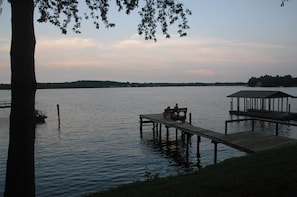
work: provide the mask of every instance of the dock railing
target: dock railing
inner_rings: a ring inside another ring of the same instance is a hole
[[[296,126],[297,126],[297,124],[293,123],[286,122],[274,120],[267,119],[255,118],[245,118],[247,119],[242,119],[226,120],[225,123],[225,135],[227,135],[228,125],[228,123],[236,122],[247,121],[251,121],[252,123],[252,131],[254,131],[255,127],[255,121],[259,121],[266,122],[275,123],[275,135],[278,136],[279,134],[279,125]]]

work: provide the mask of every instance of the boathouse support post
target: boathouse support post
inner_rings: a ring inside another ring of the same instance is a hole
[[[153,133],[159,133],[158,132],[158,123],[153,123]],[[153,135],[154,135],[155,134],[153,134]]]
[[[162,124],[160,122],[159,129],[159,135],[161,132],[162,128]]]
[[[162,126],[160,122],[159,136],[159,142],[161,142],[162,134]]]
[[[282,104],[281,108],[282,106],[282,111],[281,112],[285,111],[284,110],[284,98],[281,98]]]
[[[286,103],[286,112],[289,112],[289,107],[288,98],[287,96]]]
[[[168,143],[169,140],[169,126],[166,126],[166,139]]]
[[[189,124],[192,125],[192,113],[189,113]]]

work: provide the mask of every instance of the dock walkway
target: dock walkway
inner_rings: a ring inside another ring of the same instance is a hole
[[[193,135],[204,137],[210,139],[214,143],[215,147],[215,161],[216,163],[217,147],[217,143],[221,143],[233,148],[243,151],[247,153],[253,153],[270,149],[283,147],[297,142],[297,140],[285,137],[267,134],[262,132],[256,131],[248,131],[229,134],[224,134],[206,129],[199,127],[194,126],[187,122],[184,123],[175,121],[169,119],[165,119],[162,114],[145,114],[140,116],[140,131],[142,136],[142,124],[152,122],[150,123],[156,124],[165,125],[166,128],[175,128],[187,134]]]

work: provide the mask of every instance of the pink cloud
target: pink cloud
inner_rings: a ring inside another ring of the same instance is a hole
[[[213,70],[207,69],[191,69],[193,70],[189,70],[185,71],[186,73],[194,75],[210,76],[215,76],[216,74]]]

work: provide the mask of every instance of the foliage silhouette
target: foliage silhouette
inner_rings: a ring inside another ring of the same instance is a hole
[[[79,10],[78,5],[84,2],[89,11],[84,14],[84,18],[93,20],[96,28],[100,27],[101,21],[107,28],[114,27],[115,24],[109,22],[108,17],[110,2],[109,0],[87,0],[83,1],[75,0],[17,0],[8,0],[11,6],[12,35],[10,56],[11,58],[11,104],[8,159],[7,159],[6,182],[4,196],[23,196],[35,196],[35,180],[34,157],[35,129],[35,94],[37,86],[35,72],[35,48],[36,42],[34,28],[34,10],[37,9],[39,14],[38,22],[49,22],[59,28],[63,34],[67,33],[68,29],[72,29],[76,33],[80,33],[81,22],[83,17],[79,15]],[[190,10],[184,8],[183,4],[179,3],[174,0],[146,0],[139,12],[141,18],[141,22],[138,26],[138,33],[146,39],[152,39],[156,41],[156,33],[157,23],[161,27],[163,34],[169,37],[168,26],[177,23],[177,32],[182,36],[186,35],[185,31],[189,28],[188,23],[187,16],[191,14]],[[128,14],[139,6],[139,0],[115,0],[119,12],[125,9],[125,13]],[[4,0],[0,0],[1,14],[3,1]]]
[[[253,87],[282,87],[297,87],[297,78],[293,78],[291,75],[287,75],[282,77],[277,75],[278,76],[273,77],[273,76],[266,75],[258,78],[254,77],[251,77],[248,82],[248,86]]]

